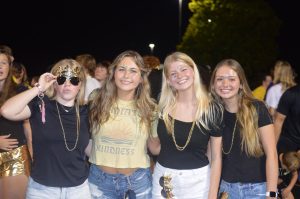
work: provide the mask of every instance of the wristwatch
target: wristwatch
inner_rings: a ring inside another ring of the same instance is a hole
[[[277,198],[278,196],[278,192],[271,191],[267,191],[269,192],[266,192],[266,196],[268,197],[272,197]]]

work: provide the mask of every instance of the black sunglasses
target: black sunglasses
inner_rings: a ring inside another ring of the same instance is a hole
[[[79,77],[71,76],[73,77],[68,78],[64,76],[58,76],[56,82],[57,80],[58,85],[60,85],[64,84],[67,79],[69,80],[72,85],[76,86],[78,85],[80,81]]]
[[[167,199],[172,199],[174,196],[172,192],[172,188],[173,190],[171,183],[172,177],[170,176],[161,176],[159,180],[159,183],[162,188],[161,193],[162,196]]]

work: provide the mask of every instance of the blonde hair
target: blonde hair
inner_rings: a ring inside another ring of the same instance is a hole
[[[290,172],[297,171],[300,167],[300,159],[299,155],[300,156],[297,152],[291,151],[289,152],[287,152],[283,154],[282,158],[282,162],[287,168]]]
[[[118,55],[110,66],[109,69],[109,75],[105,83],[101,89],[98,89],[91,94],[90,107],[90,116],[89,114],[90,122],[90,126],[94,129],[100,129],[101,124],[102,124],[109,120],[111,108],[115,105],[118,97],[117,94],[117,88],[114,77],[116,69],[118,65],[123,59],[128,57],[132,59],[141,71],[141,76],[142,80],[136,89],[134,98],[136,107],[141,118],[141,123],[146,125],[148,132],[146,133],[150,134],[151,126],[153,119],[154,113],[156,110],[156,105],[153,99],[150,98],[150,87],[149,82],[147,76],[148,71],[144,64],[143,60],[140,54],[135,51],[128,50]]]
[[[294,75],[292,67],[289,62],[280,60],[276,62],[274,68],[274,81],[273,79],[274,84],[281,83],[282,85],[282,92],[286,91],[289,88],[297,84],[295,83],[294,79]]]
[[[69,67],[72,69],[76,69],[79,71],[79,75],[78,76],[81,82],[80,87],[80,89],[75,99],[75,104],[78,108],[80,105],[84,105],[84,96],[86,81],[86,77],[82,66],[76,61],[72,59],[64,59],[59,61],[52,67],[52,68],[50,72],[54,75],[57,76],[59,75],[60,68],[68,66]],[[54,88],[54,85],[51,85],[46,91],[46,95],[51,99],[55,99],[56,95],[56,92]]]
[[[202,84],[197,66],[191,57],[184,53],[180,52],[174,52],[166,57],[164,62],[163,75],[162,89],[158,107],[159,109],[160,117],[164,120],[167,130],[169,134],[173,131],[173,126],[169,114],[175,109],[176,103],[177,91],[170,86],[167,81],[169,77],[168,76],[168,72],[170,65],[174,62],[178,61],[182,62],[186,64],[193,69],[194,73],[194,81],[193,85],[195,92],[196,99],[198,103],[195,117],[196,123],[199,128],[201,126],[208,130],[210,129],[209,123],[215,125],[215,120],[217,116],[222,116],[222,114],[217,114],[222,112],[220,108],[218,112],[218,104],[213,103],[204,85]]]
[[[218,63],[213,71],[210,83],[210,91],[215,100],[217,100],[220,104],[224,104],[222,100],[217,94],[214,89],[214,83],[218,69],[224,66],[229,67],[237,73],[240,83],[242,87],[239,91],[237,119],[240,131],[242,142],[241,149],[245,151],[248,156],[260,157],[263,153],[263,149],[259,138],[258,129],[258,114],[253,102],[257,101],[252,94],[252,92],[248,85],[244,71],[242,67],[236,60],[232,59],[225,59]]]

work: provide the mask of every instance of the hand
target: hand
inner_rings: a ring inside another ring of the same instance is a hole
[[[288,197],[291,192],[289,189],[283,189],[282,192],[282,197],[284,198],[288,198]]]
[[[49,73],[45,73],[41,75],[38,82],[40,86],[42,91],[44,92],[45,91],[55,82],[56,82],[56,76],[52,75],[54,74]]]
[[[9,151],[13,150],[13,149],[18,147],[18,143],[17,139],[12,139],[8,138],[10,137],[10,133],[9,135],[4,135],[0,136],[0,149],[7,151]]]

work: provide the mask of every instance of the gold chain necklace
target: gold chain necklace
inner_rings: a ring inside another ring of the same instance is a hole
[[[77,138],[76,136],[76,141],[74,146],[71,150],[69,147],[66,140],[66,137],[64,129],[61,118],[59,110],[57,103],[56,101],[56,106],[59,118],[60,123],[62,130],[63,137],[64,139],[65,146],[68,151],[72,151],[77,147],[79,136],[79,119],[77,115],[77,106],[76,109],[76,117],[77,121],[76,122],[77,130],[76,134]]]
[[[184,146],[179,146],[176,141],[175,137],[174,128],[174,118],[172,118],[172,125],[173,129],[171,135],[172,133],[172,137],[175,145],[177,149],[177,150],[182,151],[184,150],[189,143],[192,136],[192,135],[194,129],[195,123],[195,121],[193,121],[192,126],[189,132],[187,140]]]
[[[75,106],[70,107],[72,108],[67,109],[66,110],[62,104],[60,104],[61,108],[66,112],[70,112],[73,108]]]
[[[229,152],[225,152],[223,146],[222,147],[222,152],[227,155],[230,153],[233,145],[235,134],[236,129],[237,119],[236,119],[234,127],[232,134],[232,138],[230,147],[228,151]]]

